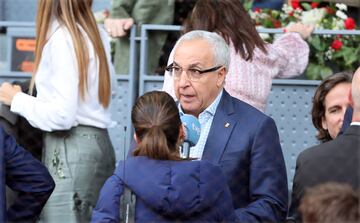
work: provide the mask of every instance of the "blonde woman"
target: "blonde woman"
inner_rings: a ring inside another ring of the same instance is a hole
[[[49,170],[55,181],[56,187],[43,211],[43,222],[85,222],[90,220],[91,211],[97,199],[99,191],[104,182],[113,173],[115,160],[114,152],[108,135],[107,128],[111,123],[109,107],[111,90],[110,83],[110,63],[109,48],[106,32],[98,28],[91,10],[92,0],[39,0],[36,27],[36,34],[35,69],[33,75],[31,88],[36,84],[37,96],[35,97],[22,93],[19,86],[14,86],[4,82],[0,88],[0,102],[11,106],[11,111],[25,117],[33,126],[45,131],[44,138],[43,161]]]

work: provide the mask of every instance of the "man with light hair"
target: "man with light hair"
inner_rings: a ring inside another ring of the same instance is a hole
[[[229,95],[224,88],[225,79],[228,69],[230,58],[228,45],[219,34],[198,30],[186,33],[179,39],[174,48],[173,63],[166,68],[173,77],[175,93],[179,101],[179,109],[181,114],[190,114],[195,116],[199,119],[201,126],[201,132],[199,142],[190,149],[190,158],[206,160],[221,167],[227,179],[231,192],[236,214],[241,222],[283,222],[286,216],[288,195],[286,168],[275,123],[272,119],[248,104]]]
[[[359,189],[360,181],[360,164],[359,160],[360,156],[360,66],[354,74],[352,81],[351,92],[349,92],[349,96],[350,104],[353,108],[352,122],[342,135],[333,140],[313,147],[305,150],[298,156],[293,184],[292,201],[289,213],[289,220],[300,221],[301,218],[297,209],[306,189],[327,182],[336,182],[350,185],[355,190]]]

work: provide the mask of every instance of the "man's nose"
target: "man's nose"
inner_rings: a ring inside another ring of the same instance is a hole
[[[346,107],[342,108],[341,116],[340,117],[340,121],[343,122],[346,111]]]
[[[179,86],[181,87],[185,87],[189,85],[190,84],[190,80],[187,73],[186,74],[186,70],[182,70],[181,75],[179,77]]]

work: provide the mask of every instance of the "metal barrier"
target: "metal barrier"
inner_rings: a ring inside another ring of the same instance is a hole
[[[0,21],[5,20],[4,15],[4,4],[5,2],[4,1],[0,1]]]
[[[315,137],[316,131],[312,125],[310,112],[312,104],[311,102],[314,91],[319,81],[283,79],[281,80],[274,80],[268,101],[266,113],[274,119],[277,125],[280,136],[281,143],[286,163],[289,185],[290,189],[292,186],[292,180],[295,169],[296,159],[299,153],[304,149],[316,144],[317,141]],[[130,34],[130,49],[129,74],[120,74],[116,75],[117,85],[116,94],[113,98],[111,109],[113,118],[118,124],[113,128],[109,129],[110,134],[116,153],[117,159],[122,159],[127,153],[133,133],[130,116],[131,112],[131,108],[137,96],[149,91],[162,88],[163,77],[147,74],[146,64],[147,58],[147,46],[148,32],[155,31],[178,32],[181,26],[161,25],[142,25],[140,36],[136,36],[136,27],[133,27]],[[7,71],[0,71],[0,82],[26,79],[30,77],[30,74]],[[325,34],[360,35],[360,30],[316,30],[313,34]],[[33,27],[34,23],[18,22],[0,22],[0,27],[15,27],[24,29]],[[282,29],[259,29],[258,32],[271,33],[282,33]],[[140,63],[138,63],[137,51],[140,42]],[[139,75],[137,75],[137,68],[139,68]]]
[[[314,92],[320,81],[306,80],[282,79],[275,79],[273,82],[271,91],[267,103],[266,113],[275,120],[280,136],[280,140],[286,164],[288,179],[289,191],[292,187],[292,181],[295,170],[297,157],[301,151],[319,143],[315,137],[317,131],[313,126],[311,119],[311,115],[312,99]],[[140,72],[139,95],[152,90],[157,90],[162,89],[163,77],[147,74],[146,70],[147,52],[147,45],[148,33],[152,31],[180,31],[180,26],[164,25],[142,25],[140,39],[141,43],[140,66]],[[360,30],[314,30],[313,35],[334,35],[338,34],[345,35],[360,35]],[[280,34],[284,32],[283,29],[270,29],[260,28],[257,32],[266,33],[275,33]]]

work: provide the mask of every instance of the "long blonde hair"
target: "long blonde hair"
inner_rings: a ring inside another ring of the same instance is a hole
[[[98,57],[99,69],[99,75],[98,98],[103,107],[108,107],[110,102],[110,73],[106,55],[95,19],[91,10],[92,0],[38,0],[38,6],[36,22],[36,38],[35,61],[35,67],[30,88],[30,91],[33,91],[35,75],[39,66],[44,46],[47,41],[47,35],[52,17],[54,17],[58,20],[60,24],[65,26],[70,33],[75,49],[75,54],[77,59],[79,78],[79,91],[81,99],[84,100],[86,91],[88,86],[87,79],[89,60],[89,51],[85,40],[79,26],[83,29],[89,38],[94,48],[95,53]]]

